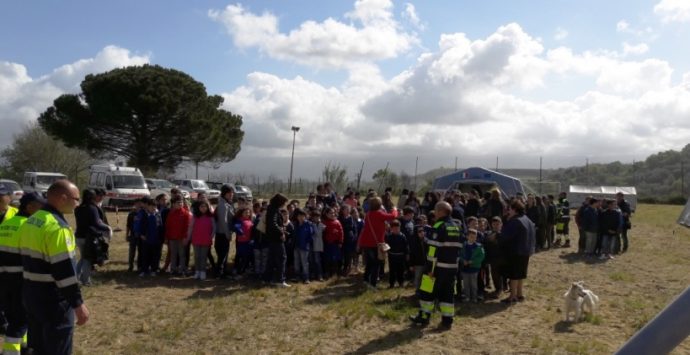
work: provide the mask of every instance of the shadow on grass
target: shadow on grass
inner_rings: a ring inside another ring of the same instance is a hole
[[[567,262],[568,264],[581,263],[590,264],[588,265],[605,263],[609,260],[601,260],[596,256],[589,256],[575,252],[566,253],[559,255],[559,258]]]
[[[325,304],[336,303],[347,298],[355,298],[365,293],[367,289],[366,287],[359,278],[341,278],[341,279],[331,282],[324,287],[313,292],[313,297],[305,302],[308,304]]]
[[[477,304],[469,303],[460,303],[456,304],[456,315],[478,319],[486,317],[507,310],[509,307],[499,302],[492,302],[488,303],[481,303]]]
[[[574,333],[574,331],[572,328],[573,323],[574,322],[561,320],[554,325],[554,332],[557,333]]]
[[[418,328],[412,326],[398,331],[393,331],[382,337],[370,341],[354,351],[346,353],[347,355],[366,354],[390,350],[395,348],[412,342],[419,339],[423,336],[423,332]]]
[[[204,298],[223,297],[239,291],[244,292],[266,287],[267,286],[248,275],[237,280],[225,279],[218,279],[210,276],[205,281],[196,280],[192,277],[174,276],[167,273],[158,274],[154,276],[149,276],[141,277],[135,272],[130,272],[124,269],[111,269],[105,268],[93,274],[93,280],[95,284],[106,284],[110,283],[117,284],[116,289],[138,289],[160,287],[164,287],[188,289],[199,289],[188,298]]]

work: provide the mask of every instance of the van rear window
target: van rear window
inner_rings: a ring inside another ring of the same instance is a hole
[[[114,175],[112,176],[114,188],[122,188],[141,189],[145,189],[145,181],[143,177],[134,175]]]

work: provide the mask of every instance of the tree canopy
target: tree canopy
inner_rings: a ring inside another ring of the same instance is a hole
[[[58,172],[69,176],[73,181],[78,182],[80,175],[84,175],[92,161],[88,153],[81,150],[68,148],[61,142],[49,136],[37,125],[31,125],[15,136],[12,144],[0,152],[0,156],[4,159],[2,169],[4,174],[19,181],[26,171]]]
[[[224,99],[217,95],[209,96],[203,84],[183,72],[154,65],[125,67],[96,75],[87,75],[81,85],[82,93],[61,95],[38,119],[40,125],[49,134],[61,140],[69,147],[81,148],[96,156],[106,158],[125,157],[130,165],[138,167],[147,173],[162,169],[173,169],[186,159],[194,162],[213,161],[226,162],[232,160],[239,152],[244,133],[241,129],[242,117],[220,108]]]

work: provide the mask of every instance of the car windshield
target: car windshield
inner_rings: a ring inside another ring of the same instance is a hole
[[[174,186],[172,183],[166,180],[152,180],[152,183],[158,188],[173,188]]]
[[[13,192],[22,190],[20,186],[16,183],[7,181],[4,181],[0,182],[0,187],[4,187],[6,189]]]
[[[64,179],[65,177],[64,176],[54,175],[37,175],[36,178],[36,183],[39,185],[49,186],[50,185],[54,182],[60,179]]]
[[[208,187],[206,183],[204,181],[200,180],[191,180],[192,186],[195,189],[208,189]]]
[[[145,189],[145,182],[143,177],[135,175],[116,175],[112,176],[114,188],[124,188],[141,189]]]

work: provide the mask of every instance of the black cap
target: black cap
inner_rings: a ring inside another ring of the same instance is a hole
[[[12,193],[4,184],[0,184],[0,195],[11,195]]]
[[[21,197],[20,202],[20,206],[22,207],[26,206],[30,203],[35,202],[43,204],[46,204],[47,202],[43,196],[37,192],[28,192],[30,193],[26,193]]]

